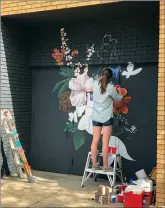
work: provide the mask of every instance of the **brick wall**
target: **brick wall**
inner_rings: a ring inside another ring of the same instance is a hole
[[[70,0],[72,1],[66,0],[62,1],[56,0],[58,1],[50,1],[52,0],[46,1],[7,1],[3,0],[1,3],[1,15],[3,16],[15,14],[28,13],[43,11],[54,10],[77,7],[95,5],[105,3],[110,3],[119,2],[116,0],[98,0],[94,1],[86,0],[76,1]]]
[[[158,111],[157,118],[157,194],[156,198],[157,204],[158,207],[165,206],[165,2],[161,1],[160,2],[160,10],[159,31],[159,60],[158,81],[158,104],[157,113]]]
[[[0,91],[1,107],[3,109],[8,109],[12,114],[15,120],[18,133],[19,133],[22,144],[25,151],[29,150],[30,125],[31,115],[31,73],[28,69],[28,52],[27,54],[28,49],[26,43],[27,43],[26,34],[26,30],[22,27],[18,27],[18,25],[13,22],[7,22],[2,20],[1,25],[2,23],[1,38],[1,78],[0,76],[1,84],[1,93]],[[4,146],[4,150],[6,155],[10,171],[13,173],[15,172],[15,168],[8,140],[3,141]],[[2,128],[3,134],[5,129]]]
[[[93,21],[86,21],[67,23],[51,23],[46,26],[41,23],[41,24],[31,30],[31,44],[30,61],[29,65],[34,67],[47,66],[51,66],[55,65],[55,61],[51,58],[51,53],[55,47],[60,48],[60,31],[61,27],[64,27],[67,33],[69,41],[68,43],[70,48],[79,50],[79,59],[82,63],[86,63],[86,51],[88,47],[95,43],[95,51],[98,51],[103,44],[103,38],[106,33],[111,34],[113,39],[117,39],[116,50],[116,61],[112,61],[112,63],[121,64],[127,64],[129,60],[134,63],[144,65],[142,64],[158,63],[158,38],[159,33],[158,20],[158,15],[153,17],[149,16],[147,18],[147,12],[145,14],[138,18],[128,14],[121,22],[121,16],[119,15],[114,19],[109,16],[108,21],[104,19]],[[100,51],[100,54],[103,58],[103,64],[109,64],[110,51],[107,53]],[[89,63],[93,65],[98,65],[100,61],[96,53],[92,57],[92,62]],[[152,27],[154,23],[155,27]]]

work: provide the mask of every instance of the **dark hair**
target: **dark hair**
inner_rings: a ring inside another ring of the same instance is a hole
[[[100,81],[100,85],[101,93],[104,94],[106,90],[107,86],[110,81],[110,79],[111,79],[113,75],[111,70],[106,68],[104,68],[102,72],[102,75]]]

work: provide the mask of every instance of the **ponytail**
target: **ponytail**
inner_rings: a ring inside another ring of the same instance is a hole
[[[108,69],[104,69],[102,75],[101,79],[100,80],[100,89],[102,94],[104,94],[106,91],[107,86],[109,82],[112,77],[112,71]]]
[[[100,81],[100,85],[101,93],[104,94],[105,93],[109,80],[108,82],[108,77],[105,75],[103,75]]]

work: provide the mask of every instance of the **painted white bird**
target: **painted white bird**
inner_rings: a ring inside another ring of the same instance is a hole
[[[109,144],[109,146],[113,147],[117,147],[117,152],[115,153],[119,154],[124,158],[128,160],[135,161],[134,159],[130,157],[124,144],[119,138],[115,136],[111,136]],[[109,167],[112,163],[113,163],[114,159],[113,157],[109,157],[108,160]]]
[[[124,70],[122,73],[122,76],[126,76],[127,80],[130,76],[135,75],[141,72],[142,68],[137,68],[139,69],[134,70],[134,64],[132,62],[128,62],[127,71]]]

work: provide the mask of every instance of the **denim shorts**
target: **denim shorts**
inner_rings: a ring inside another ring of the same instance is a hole
[[[98,122],[96,121],[92,121],[94,127],[95,126],[101,127],[104,126],[112,126],[114,122],[114,118],[110,118],[109,120],[103,123]]]

